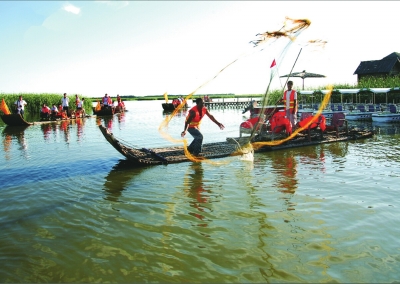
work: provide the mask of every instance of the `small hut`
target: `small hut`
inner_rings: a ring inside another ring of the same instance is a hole
[[[353,75],[357,75],[358,82],[365,77],[379,77],[396,76],[400,76],[400,53],[394,52],[380,60],[362,61],[356,70]]]

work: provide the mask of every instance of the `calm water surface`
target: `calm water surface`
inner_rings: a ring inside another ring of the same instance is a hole
[[[399,125],[377,125],[369,123],[361,126],[376,128],[377,136],[367,140],[256,154],[253,162],[235,157],[218,160],[224,164],[200,163],[186,163],[138,168],[133,168],[103,137],[97,126],[97,118],[90,118],[83,121],[31,126],[25,129],[0,126],[3,149],[0,156],[1,205],[0,210],[0,282],[271,282],[387,282],[400,281],[400,224],[399,217],[400,145]],[[127,102],[128,112],[123,115],[99,119],[100,123],[109,126],[117,137],[139,147],[152,147],[175,145],[162,137],[158,129],[165,116],[160,101],[147,102]],[[222,131],[206,117],[202,125],[206,142],[224,141],[226,137],[238,137],[240,123],[245,119],[240,110],[210,110],[227,128]],[[187,113],[182,112],[172,119],[165,132],[178,139]]]

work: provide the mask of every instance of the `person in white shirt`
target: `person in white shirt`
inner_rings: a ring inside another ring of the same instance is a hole
[[[54,103],[51,109],[51,118],[54,119],[56,118],[54,117],[56,117],[58,113],[58,109],[56,105]]]
[[[61,101],[63,109],[68,115],[69,105],[69,97],[68,99],[66,92],[65,94],[64,92],[63,97]]]
[[[22,96],[19,96],[19,99],[13,104],[16,105],[16,110],[15,112],[20,114],[23,118],[24,114],[24,109],[25,105],[27,105],[26,101],[23,100]]]

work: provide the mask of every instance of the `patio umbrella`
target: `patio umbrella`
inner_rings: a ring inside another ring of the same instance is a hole
[[[304,91],[304,79],[307,78],[325,78],[326,76],[324,75],[313,73],[306,72],[304,69],[302,72],[296,72],[294,73],[281,76],[280,77],[298,77],[303,79],[303,88],[302,88]]]

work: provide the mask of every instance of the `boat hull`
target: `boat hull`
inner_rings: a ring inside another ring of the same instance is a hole
[[[163,110],[166,111],[172,111],[176,109],[179,106],[172,103],[162,103]],[[187,105],[182,106],[185,108],[187,108]]]
[[[6,115],[1,115],[1,117],[4,123],[10,126],[28,126],[34,124],[24,120],[24,118],[19,114],[10,114]]]
[[[377,122],[400,122],[400,113],[383,113],[381,114],[377,113],[372,115],[372,121]]]
[[[189,162],[190,160],[186,157],[182,146],[176,147],[153,148],[149,149],[143,148],[139,149],[130,147],[119,141],[108,129],[101,125],[98,127],[106,139],[113,147],[130,161],[134,165],[140,166],[153,165],[157,165],[173,163]],[[278,150],[306,146],[345,141],[369,138],[374,136],[374,132],[366,130],[365,131],[353,130],[346,133],[341,133],[337,138],[336,133],[332,134],[326,134],[314,136],[310,138],[306,135],[298,135],[293,139],[276,146],[263,146],[255,150],[255,152],[261,152]],[[241,155],[240,146],[249,143],[249,138],[227,138],[225,142],[209,143],[203,143],[202,156],[207,159],[219,158],[238,155]],[[257,142],[263,142],[263,137],[256,137]]]
[[[372,113],[368,112],[349,112],[347,113],[346,114],[346,119],[349,120],[372,120]]]
[[[55,123],[63,121],[72,121],[72,120],[89,118],[91,117],[90,115],[86,115],[82,117],[78,117],[72,118],[63,119],[59,118],[55,119],[44,120],[32,122],[28,122],[23,119],[20,115],[21,114],[11,114],[9,115],[2,115],[1,117],[3,121],[6,125],[10,127],[23,126],[27,126],[40,124]]]

